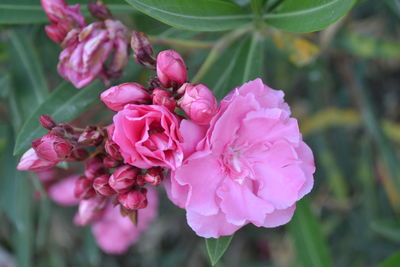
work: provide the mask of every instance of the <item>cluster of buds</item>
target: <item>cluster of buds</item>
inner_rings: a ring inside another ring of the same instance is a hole
[[[43,8],[49,19],[53,24],[46,26],[46,32],[51,39],[59,43],[64,48],[59,57],[58,71],[61,76],[73,83],[75,87],[80,88],[87,85],[97,77],[103,80],[104,84],[109,84],[110,80],[117,78],[121,75],[128,61],[129,43],[129,31],[120,21],[113,18],[110,12],[102,2],[89,3],[88,8],[92,16],[101,21],[99,21],[86,25],[84,18],[81,14],[79,5],[69,6],[62,0],[41,0]],[[106,61],[111,56],[110,64],[106,65]]]

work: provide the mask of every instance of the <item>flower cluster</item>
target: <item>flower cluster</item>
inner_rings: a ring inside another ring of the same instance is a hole
[[[156,76],[151,78],[147,85],[132,82],[114,86],[101,93],[100,100],[111,110],[115,112],[112,125],[105,126],[88,126],[83,130],[64,123],[56,123],[50,116],[41,115],[40,124],[48,130],[47,134],[32,142],[32,147],[23,155],[18,166],[19,170],[40,171],[43,183],[52,198],[61,205],[79,204],[79,209],[74,222],[79,225],[92,224],[97,241],[106,252],[121,253],[132,243],[136,241],[139,233],[144,230],[155,215],[157,200],[154,188],[163,183],[170,201],[186,210],[188,224],[200,237],[216,237],[230,235],[248,223],[261,227],[275,227],[287,223],[294,213],[296,202],[312,189],[315,169],[312,151],[303,141],[296,119],[292,118],[288,104],[284,100],[284,92],[269,88],[259,79],[248,82],[232,90],[219,104],[211,90],[204,84],[189,83],[185,63],[179,52],[172,50],[161,51],[155,58],[150,42],[143,33],[133,31],[131,44],[136,62],[154,71]],[[77,41],[65,48],[81,55],[70,59],[75,62],[95,53],[95,59],[103,58],[103,52],[92,50],[114,48],[118,50],[118,40],[122,40],[123,27],[119,22],[109,19],[109,11],[99,3],[90,7],[99,18],[107,20],[80,27]],[[59,174],[48,175],[60,161],[79,161],[84,163],[84,172],[61,179]],[[83,76],[74,76],[78,84],[90,82],[83,73],[105,72],[98,64],[79,65],[75,65]],[[50,4],[49,10],[57,11],[57,18],[71,16],[67,25],[75,25],[71,15],[65,11],[77,9],[63,6],[64,13]],[[62,41],[70,42],[68,35],[72,34],[73,28]],[[102,35],[107,36],[113,35],[116,39],[103,39]]]
[[[87,6],[94,17],[100,20],[96,22],[86,25],[85,20],[80,11],[79,5],[69,6],[62,0],[41,0],[43,8],[52,24],[46,26],[46,33],[51,39],[60,44],[63,49],[59,57],[58,71],[62,77],[73,83],[75,87],[80,88],[87,85],[97,77],[102,79],[107,85],[111,79],[118,78],[122,73],[128,61],[129,34],[128,30],[120,21],[113,19],[109,10],[101,2],[91,3]],[[106,62],[111,55],[111,61],[107,67]]]

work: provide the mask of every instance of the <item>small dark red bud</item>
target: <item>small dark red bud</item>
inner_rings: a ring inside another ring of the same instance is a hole
[[[71,152],[71,158],[77,161],[82,161],[88,158],[89,154],[84,148],[78,147],[76,148],[74,148]]]
[[[103,134],[101,130],[97,127],[93,126],[88,126],[81,134],[78,139],[78,143],[79,143],[86,146],[96,146],[100,144],[103,140]]]
[[[85,176],[92,179],[99,176],[107,173],[108,171],[108,169],[104,166],[103,161],[103,159],[99,156],[95,156],[95,157],[88,159],[85,164]]]
[[[96,194],[95,190],[93,188],[92,184],[92,180],[85,177],[86,176],[82,176],[76,180],[75,185],[74,191],[75,197],[82,199],[88,199],[94,197]]]
[[[103,164],[108,168],[115,168],[121,165],[122,163],[122,162],[113,158],[109,156],[108,156],[103,159]]]
[[[134,52],[134,58],[137,63],[144,66],[154,70],[156,65],[156,61],[154,57],[153,56],[153,49],[150,41],[146,35],[142,32],[137,31],[133,31],[132,33],[131,42],[131,47]]]
[[[149,169],[148,169],[144,176],[144,180],[154,186],[158,186],[162,181],[163,179],[163,169],[160,167],[153,167]]]
[[[110,185],[114,190],[119,191],[126,189],[130,187],[134,184],[136,180],[136,176],[138,175],[138,169],[135,167],[129,165],[125,165],[120,167],[111,175],[109,182]]]
[[[49,130],[50,130],[56,126],[56,124],[52,118],[48,115],[44,114],[45,115],[41,115],[39,120],[41,125],[45,128]]]
[[[93,182],[93,188],[100,194],[104,196],[110,196],[116,194],[116,191],[111,188],[108,182],[109,182],[109,177],[111,176],[106,174],[95,178]]]
[[[96,2],[94,2],[88,3],[88,8],[92,16],[100,20],[104,20],[108,19],[112,17],[110,10],[106,7],[104,3],[100,1]]]
[[[143,174],[139,174],[136,178],[136,184],[141,187],[145,186],[146,182],[144,178],[144,175]]]
[[[176,106],[176,102],[174,98],[171,93],[167,91],[160,88],[155,88],[151,96],[153,104],[163,106],[173,112]]]
[[[137,188],[139,189],[134,189],[130,191],[124,192],[119,194],[118,199],[119,203],[125,208],[129,210],[136,210],[146,208],[148,203],[147,198],[147,189],[145,188]]]

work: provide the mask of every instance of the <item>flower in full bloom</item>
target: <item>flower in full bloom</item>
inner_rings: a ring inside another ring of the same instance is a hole
[[[176,116],[163,106],[153,105],[138,105],[128,104],[114,116],[114,130],[112,134],[112,139],[118,146],[125,163],[141,168],[148,168],[158,166],[174,169],[182,163],[183,154],[181,147],[182,138],[179,131],[179,122]]]
[[[179,88],[181,85],[187,81],[187,71],[186,66],[182,58],[179,53],[174,50],[166,50],[159,53],[157,57],[156,67],[157,73],[158,78],[163,86],[168,88],[169,87]]]
[[[119,77],[127,63],[128,59],[128,48],[127,29],[119,20],[108,19],[103,22],[95,22],[85,27],[80,31],[71,31],[67,37],[68,41],[68,45],[60,54],[59,59],[58,70],[61,76],[73,83],[75,87],[80,88],[90,83],[99,75],[106,83],[109,79]],[[110,54],[113,54],[110,65],[105,67],[105,63]]]
[[[126,104],[141,104],[150,103],[150,94],[147,92],[145,87],[137,83],[124,83],[110,88],[103,92],[100,96],[101,99],[108,108],[114,111],[121,111]]]
[[[290,117],[290,109],[283,99],[283,92],[272,89],[264,85],[261,79],[256,79],[235,89],[221,101],[220,110],[212,119],[209,127],[200,126],[186,120],[181,122],[181,132],[185,141],[183,145],[185,153],[185,158],[182,166],[171,172],[171,177],[166,185],[169,198],[177,205],[186,209],[188,223],[197,234],[204,237],[216,237],[230,235],[243,226],[250,223],[260,227],[274,227],[287,223],[294,213],[296,202],[311,190],[315,168],[312,151],[302,140],[296,119]]]
[[[199,84],[193,85],[186,82],[178,91],[178,93],[183,92],[183,96],[179,99],[178,104],[185,112],[188,117],[194,122],[198,124],[208,124],[213,116],[217,113],[218,109],[218,104],[216,99],[212,92],[203,84]]]

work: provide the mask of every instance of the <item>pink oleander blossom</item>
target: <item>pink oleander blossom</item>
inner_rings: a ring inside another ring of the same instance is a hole
[[[171,178],[166,184],[168,195],[173,202],[186,210],[188,223],[198,235],[209,238],[230,235],[243,226],[250,223],[260,227],[274,227],[287,223],[294,213],[296,202],[311,190],[315,168],[312,151],[302,140],[296,119],[290,117],[290,109],[283,99],[284,93],[265,86],[260,78],[235,89],[221,101],[220,109],[207,128],[185,120],[181,124],[181,132],[185,141],[183,145],[185,156],[182,166],[171,172]]]
[[[158,166],[174,169],[180,166],[183,156],[181,145],[182,139],[179,129],[179,122],[176,116],[163,106],[153,105],[138,105],[128,104],[114,116],[114,130],[112,134],[112,139],[118,146],[125,163],[141,168],[148,168]]]

